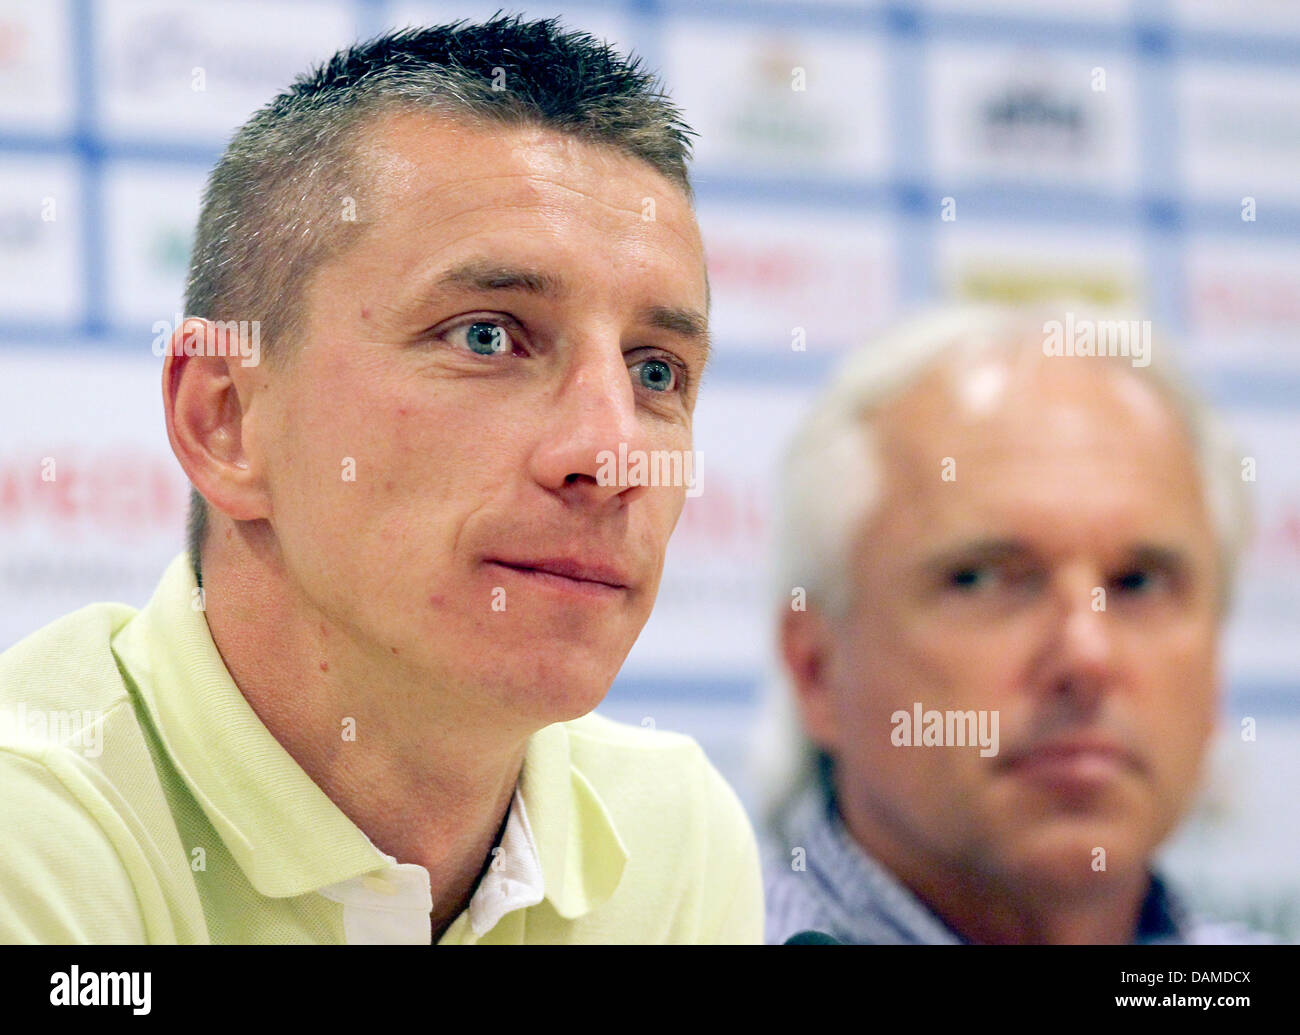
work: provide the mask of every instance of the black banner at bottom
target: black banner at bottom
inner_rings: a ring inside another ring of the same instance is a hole
[[[765,1022],[833,1023],[845,1013],[863,1023],[890,1018],[977,1020],[1164,1016],[1180,1024],[1200,1015],[1220,1024],[1290,1017],[1294,1014],[1300,946],[989,948],[985,947],[860,947],[812,944],[771,947],[644,947],[406,948],[382,947],[6,947],[0,950],[0,990],[12,1031],[25,1020],[95,1022],[110,1012],[118,1023],[292,1021],[384,1023],[409,1010],[432,1023],[462,1017],[466,1007],[485,1024],[511,1016],[543,1018],[562,1025],[640,1026],[656,1020],[669,1028],[713,1018],[735,1021],[755,1015]]]

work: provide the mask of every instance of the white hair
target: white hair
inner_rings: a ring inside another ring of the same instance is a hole
[[[967,306],[935,310],[900,325],[852,352],[811,408],[788,446],[778,479],[772,582],[775,615],[790,609],[795,589],[804,590],[806,605],[833,619],[845,615],[853,598],[850,557],[855,538],[878,500],[881,474],[870,423],[875,415],[933,370],[955,358],[969,358],[1045,340],[1048,324],[1070,312],[1076,325],[1087,319],[1101,323],[1115,317],[1083,306],[1059,305],[1031,307]],[[1216,535],[1222,608],[1226,611],[1242,553],[1250,538],[1252,509],[1240,468],[1242,457],[1228,431],[1178,369],[1162,337],[1154,339],[1144,366],[1110,355],[1103,361],[1120,363],[1156,390],[1183,424],[1191,439],[1206,503]],[[764,684],[751,764],[764,825],[777,831],[794,799],[816,778],[821,752],[803,732],[779,659],[774,658]],[[966,381],[966,390],[980,394],[980,384]]]

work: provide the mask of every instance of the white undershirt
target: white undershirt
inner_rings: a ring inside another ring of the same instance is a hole
[[[343,905],[344,932],[348,945],[401,944],[430,944],[431,886],[427,870],[418,864],[398,862],[386,854],[387,867],[318,890],[321,895]],[[492,860],[473,894],[468,907],[470,925],[475,937],[483,937],[509,912],[539,904],[544,896],[544,882],[538,853],[520,790],[516,788],[500,844],[493,849]]]

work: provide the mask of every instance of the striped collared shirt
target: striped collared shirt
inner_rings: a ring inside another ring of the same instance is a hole
[[[766,893],[766,942],[779,945],[798,931],[820,931],[848,944],[967,944],[901,882],[852,839],[840,817],[825,781],[812,785],[790,808],[783,837],[768,835],[763,846]],[[1189,914],[1160,878],[1153,875],[1138,923],[1137,944],[1237,944],[1267,941],[1266,937],[1239,926],[1200,921]]]

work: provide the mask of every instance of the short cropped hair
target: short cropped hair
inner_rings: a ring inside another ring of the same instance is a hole
[[[381,114],[397,110],[425,110],[458,117],[477,125],[540,126],[612,147],[648,163],[692,199],[687,169],[694,135],[655,77],[636,56],[623,56],[588,34],[565,30],[556,19],[525,21],[518,16],[496,16],[486,21],[393,31],[344,50],[301,77],[237,130],[207,182],[193,247],[185,297],[185,314],[212,320],[259,320],[263,355],[269,364],[278,361],[302,330],[300,305],[306,283],[323,261],[343,250],[366,223],[354,209],[365,172],[357,158],[359,131]],[[201,583],[200,552],[207,526],[207,502],[192,489],[186,541],[196,577]],[[354,215],[344,216],[351,201]]]

